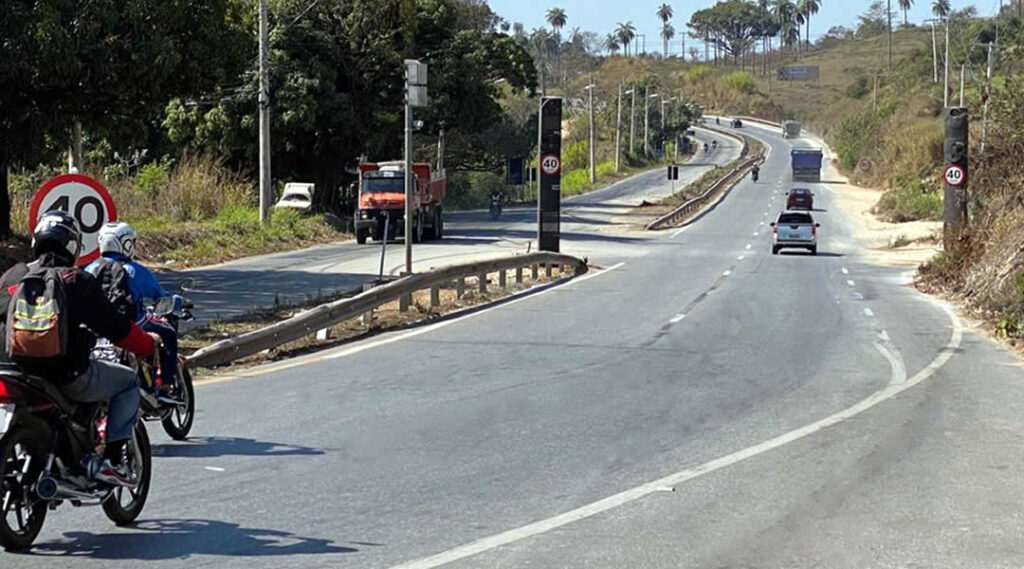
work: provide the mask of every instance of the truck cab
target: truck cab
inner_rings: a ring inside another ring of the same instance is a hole
[[[360,175],[356,208],[354,214],[354,224],[357,242],[363,244],[370,238],[379,241],[404,236],[405,224],[405,179],[404,162],[364,163],[359,165]],[[432,173],[430,164],[414,162],[412,182],[413,241],[418,242],[424,239],[440,239],[442,235],[441,201],[445,196],[447,185],[444,175]]]

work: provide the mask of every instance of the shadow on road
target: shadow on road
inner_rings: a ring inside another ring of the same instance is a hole
[[[153,445],[152,454],[157,457],[205,458],[227,456],[309,456],[326,454],[323,450],[308,447],[243,438],[225,437],[195,437],[181,443],[157,445]]]
[[[827,257],[831,258],[840,257],[844,257],[844,255],[840,253],[825,251],[818,251],[816,255],[812,255],[809,251],[787,250],[781,250],[778,255],[785,256],[808,257],[818,256],[816,257]]]
[[[67,532],[62,535],[70,541],[38,543],[30,555],[80,557],[108,560],[162,560],[187,558],[196,555],[239,556],[243,557],[340,554],[359,551],[355,548],[336,545],[325,539],[304,537],[283,531],[242,527],[238,524],[220,521],[196,519],[175,520],[147,520],[118,533]]]

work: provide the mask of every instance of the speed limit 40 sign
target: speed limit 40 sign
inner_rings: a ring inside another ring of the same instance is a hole
[[[78,222],[83,234],[82,254],[78,262],[80,266],[90,262],[99,256],[98,241],[98,233],[103,224],[117,220],[115,204],[107,189],[99,182],[87,176],[76,174],[64,174],[48,180],[37,191],[32,200],[29,213],[29,229],[34,228],[40,216],[47,211],[62,210],[74,216]]]
[[[964,170],[960,165],[952,164],[945,169],[944,175],[944,179],[947,184],[951,186],[959,186],[963,185],[966,179],[966,174]]]
[[[541,157],[541,168],[544,173],[548,175],[555,175],[559,173],[560,169],[560,159],[554,154],[547,154]]]

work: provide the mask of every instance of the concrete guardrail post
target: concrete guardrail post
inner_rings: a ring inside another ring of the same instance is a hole
[[[373,314],[374,310],[371,308],[362,314],[360,318],[361,324],[368,327],[372,325],[373,319]],[[362,288],[364,293],[374,287],[374,283],[364,283]]]
[[[498,274],[498,284],[501,289],[507,289],[507,270],[501,270]]]
[[[440,285],[435,285],[430,288],[430,308],[438,308],[440,305]]]
[[[456,281],[456,295],[457,299],[461,299],[465,293],[465,277],[459,277]]]
[[[523,282],[523,269],[520,265],[520,267],[516,267],[515,272],[515,283],[520,286]]]
[[[481,293],[485,293],[487,290],[487,273],[481,273],[478,277],[478,291]]]

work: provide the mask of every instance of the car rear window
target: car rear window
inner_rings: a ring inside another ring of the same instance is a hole
[[[791,195],[804,195],[809,194],[809,190],[805,189],[792,189],[790,192]]]
[[[810,215],[799,213],[785,213],[780,216],[777,223],[781,225],[788,224],[808,224],[812,223],[812,219]]]

